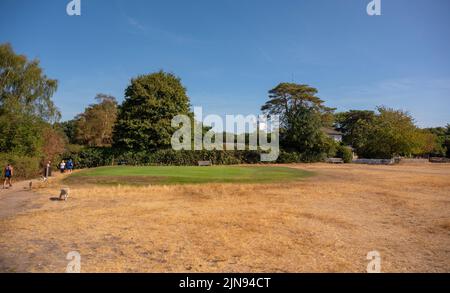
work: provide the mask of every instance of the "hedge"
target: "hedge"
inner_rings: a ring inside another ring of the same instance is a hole
[[[110,148],[84,148],[78,151],[69,152],[63,155],[64,160],[72,159],[77,169],[117,165],[129,165],[142,166],[155,165],[178,166],[194,166],[198,164],[198,161],[210,161],[215,165],[255,164],[261,163],[261,151],[252,151],[248,150],[240,151],[176,151],[169,149],[152,152],[130,152],[120,153]],[[324,159],[324,155],[315,156],[281,151],[278,159],[275,163],[291,163],[320,161]]]
[[[171,165],[182,166],[197,165],[199,161],[211,161],[216,165],[228,165],[246,163],[250,164],[259,162],[260,153],[255,151],[238,151],[234,152],[228,151],[175,151],[170,149],[164,150],[160,150],[153,152],[130,152],[120,153],[110,148],[85,148],[78,152],[70,152],[63,155],[66,160],[71,159],[74,161],[75,167],[79,169],[84,168],[89,168],[103,166],[119,165],[123,164],[128,165],[138,165],[142,166],[151,165]]]

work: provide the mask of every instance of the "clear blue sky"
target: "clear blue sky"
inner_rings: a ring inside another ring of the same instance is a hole
[[[132,77],[162,69],[172,72],[181,77],[194,106],[203,106],[206,114],[258,114],[260,107],[267,99],[267,91],[282,81],[305,83],[318,87],[320,95],[327,103],[341,111],[351,109],[373,109],[379,104],[410,111],[420,126],[439,126],[450,122],[450,0],[382,0],[382,16],[371,17],[366,14],[366,7],[370,0],[179,0],[82,0],[82,17],[70,17],[66,15],[66,6],[69,0],[36,1],[14,0],[0,0],[0,43],[9,42],[17,52],[40,60],[48,76],[59,80],[59,88],[54,98],[63,115],[64,120],[70,119],[90,104],[97,93],[109,93],[123,101],[123,91]]]

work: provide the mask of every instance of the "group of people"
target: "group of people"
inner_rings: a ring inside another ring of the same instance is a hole
[[[72,173],[74,168],[74,164],[72,160],[70,158],[67,162],[63,160],[58,164],[58,169],[62,174],[67,172],[68,173]],[[45,181],[50,177],[52,176],[52,170],[51,165],[52,167],[52,162],[50,161],[49,160],[45,167],[43,176],[43,180]]]
[[[70,159],[66,162],[63,160],[60,162],[59,167],[61,173],[66,173],[64,172],[72,173],[74,166],[74,164],[72,160]]]
[[[13,165],[9,164],[4,168],[3,173],[4,177],[3,188],[4,189],[13,187],[12,183],[12,179],[14,175],[14,170]],[[71,159],[66,162],[66,161],[62,160],[58,166],[61,173],[72,173],[74,168],[74,164],[72,160]],[[46,179],[51,176],[51,161],[50,161],[46,164],[44,172],[44,179]]]

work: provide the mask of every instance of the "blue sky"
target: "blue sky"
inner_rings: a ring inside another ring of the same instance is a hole
[[[327,103],[341,111],[351,109],[374,109],[378,104],[410,111],[420,126],[439,126],[450,122],[450,0],[382,0],[382,16],[367,16],[366,7],[370,0],[207,0],[82,0],[82,16],[67,17],[66,6],[69,0],[28,1],[22,0],[0,0],[0,43],[10,42],[16,52],[39,59],[48,77],[59,79],[59,90],[53,97],[65,120],[70,119],[90,104],[97,93],[111,94],[123,101],[123,91],[132,77],[162,69],[173,72],[181,78],[188,91],[193,106],[203,106],[205,114],[258,114],[261,106],[267,99],[267,91],[283,81],[309,84],[319,89],[319,94]]]

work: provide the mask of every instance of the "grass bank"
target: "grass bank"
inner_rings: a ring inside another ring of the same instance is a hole
[[[216,183],[265,183],[284,182],[298,180],[312,175],[313,173],[307,171],[285,167],[259,166],[216,166],[208,167],[150,166],[142,167],[118,166],[116,167],[104,167],[84,170],[73,174],[64,180],[66,184],[91,184],[114,185],[142,185],[157,184],[162,185],[185,184]]]

